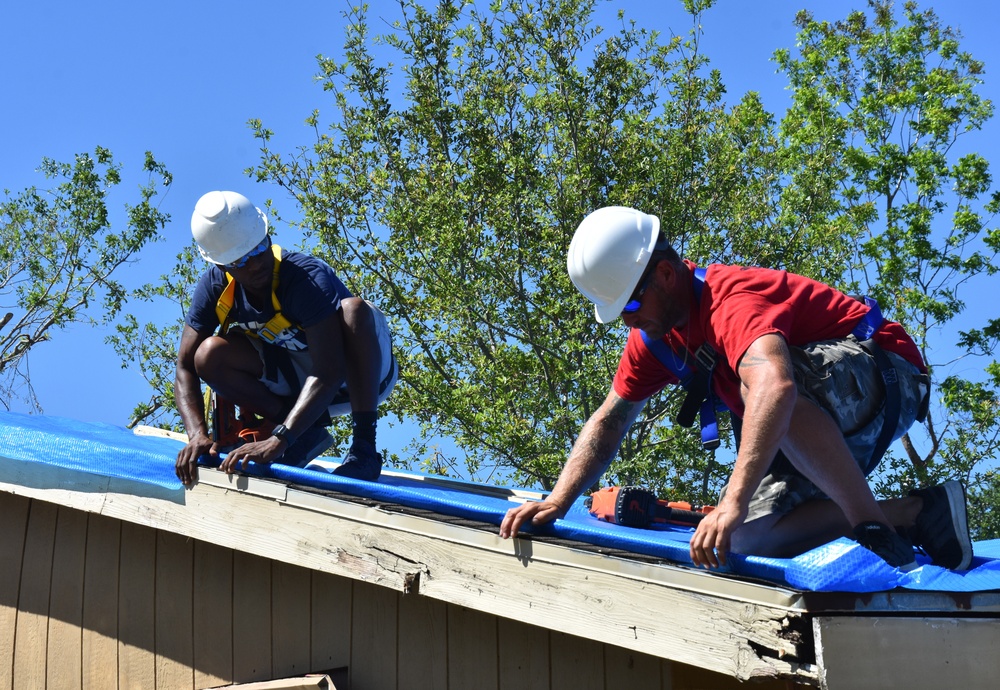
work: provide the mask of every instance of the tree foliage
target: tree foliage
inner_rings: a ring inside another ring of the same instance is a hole
[[[621,16],[613,27],[596,25],[594,0],[496,0],[485,10],[466,0],[399,1],[398,21],[385,36],[370,33],[366,7],[352,9],[341,58],[318,58],[325,103],[308,117],[315,141],[290,154],[271,150],[272,132],[259,120],[251,123],[261,147],[261,163],[249,173],[288,191],[311,240],[357,293],[376,301],[392,321],[403,376],[387,407],[401,417],[420,422],[421,435],[398,462],[485,479],[498,467],[508,481],[551,486],[580,427],[606,395],[626,332],[594,323],[590,306],[571,286],[565,271],[565,251],[580,219],[599,206],[623,203],[657,214],[674,245],[691,259],[781,267],[874,297],[913,334],[931,368],[940,404],[889,458],[877,488],[886,496],[954,476],[967,482],[973,507],[993,504],[1000,482],[988,466],[997,462],[998,365],[993,361],[1000,322],[984,318],[951,341],[965,290],[993,272],[1000,234],[989,226],[999,205],[986,162],[964,141],[993,115],[992,104],[978,95],[984,66],[959,49],[959,35],[911,2],[899,9],[881,0],[832,24],[800,12],[796,47],[774,54],[788,80],[793,104],[778,122],[752,91],[729,106],[722,78],[700,49],[702,25],[710,27],[711,0],[684,0],[693,28],[684,36],[663,36]],[[702,452],[695,433],[670,424],[678,393],[666,391],[653,399],[628,435],[606,481],[642,483],[663,494],[710,502],[727,472]],[[973,381],[948,374],[943,358],[953,345],[987,364]],[[973,525],[979,537],[998,534],[982,510]],[[438,439],[453,441],[465,457],[444,457]],[[162,294],[182,302],[183,289],[168,285]]]
[[[413,452],[435,470],[446,471],[428,444],[441,437],[453,439],[467,454],[468,469],[484,477],[494,466],[513,473],[515,480],[551,486],[581,425],[605,397],[625,334],[621,327],[601,328],[567,278],[564,252],[581,217],[594,208],[618,202],[659,214],[669,235],[698,255],[758,255],[767,242],[767,189],[777,178],[758,158],[774,154],[773,141],[762,135],[770,119],[753,96],[731,112],[723,108],[720,75],[706,70],[695,30],[687,39],[662,37],[623,20],[614,32],[592,25],[593,2],[496,2],[484,13],[474,3],[444,1],[431,10],[409,0],[400,4],[402,18],[389,36],[370,36],[364,7],[352,14],[343,61],[321,58],[322,82],[336,112],[325,129],[318,111],[309,119],[317,133],[315,144],[289,157],[269,149],[270,131],[255,123],[264,154],[256,175],[290,190],[303,211],[303,223],[360,294],[376,298],[395,324],[403,382],[387,403],[399,415],[419,420],[425,435]],[[703,486],[705,464],[692,434],[659,425],[677,394],[668,392],[652,403],[629,435],[610,477],[684,491]],[[714,242],[722,227],[755,227],[736,241]],[[395,56],[397,68],[381,60],[387,50]],[[681,459],[700,457],[698,468]]]
[[[956,318],[966,309],[961,295],[978,278],[995,274],[1000,232],[987,228],[1000,206],[1000,194],[990,191],[989,162],[964,147],[963,137],[980,129],[993,113],[993,104],[978,95],[984,65],[960,49],[957,31],[941,26],[934,12],[906,2],[900,17],[890,2],[870,1],[870,14],[854,11],[842,22],[823,22],[802,11],[795,20],[799,28],[797,53],[778,51],[776,60],[792,86],[793,104],[781,124],[790,180],[783,190],[782,217],[786,227],[835,228],[836,253],[821,245],[830,282],[877,296],[889,316],[903,323],[914,337],[930,369],[943,405],[933,407],[921,434],[909,433],[902,442],[905,457],[891,458],[878,486],[886,495],[958,477],[970,487],[974,504],[981,485],[988,486],[984,461],[997,459],[998,444],[996,375],[988,373],[976,382],[949,375],[940,352],[955,344],[964,352],[991,357],[996,341],[996,322],[984,320],[984,327],[952,340]]]
[[[145,284],[135,290],[132,295],[133,303],[168,303],[174,311],[177,320],[162,324],[139,320],[137,309],[124,314],[115,326],[115,333],[106,340],[121,357],[126,366],[136,366],[152,390],[149,400],[138,403],[134,409],[130,427],[142,422],[183,432],[181,421],[177,412],[173,388],[178,342],[185,315],[190,305],[193,288],[204,269],[204,262],[192,241],[177,254],[175,266],[170,273],[160,276],[158,281]]]
[[[12,398],[18,395],[40,410],[31,388],[27,357],[31,349],[52,337],[54,331],[76,323],[108,322],[120,312],[127,299],[127,291],[112,275],[131,260],[142,247],[156,238],[168,219],[154,204],[161,188],[170,186],[171,176],[164,166],[147,152],[143,168],[149,182],[139,187],[138,201],[126,205],[126,228],[115,232],[109,220],[108,198],[113,188],[121,183],[121,166],[115,163],[110,151],[99,146],[93,153],[78,154],[72,163],[62,163],[45,158],[40,170],[53,185],[50,189],[29,188],[16,195],[5,189],[0,211],[0,296],[4,301],[0,323],[0,399],[7,408]]]

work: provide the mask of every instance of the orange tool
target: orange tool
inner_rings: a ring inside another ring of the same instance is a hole
[[[685,525],[697,525],[706,515],[714,510],[714,506],[695,506],[688,502],[659,500],[651,491],[636,486],[606,487],[594,493],[584,501],[589,512],[599,519],[616,524],[634,527],[645,528],[655,523],[669,523]]]

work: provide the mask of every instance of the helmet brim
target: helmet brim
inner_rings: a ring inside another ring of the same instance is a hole
[[[613,303],[608,305],[600,306],[595,305],[595,317],[598,322],[604,324],[609,323],[620,317],[622,310],[629,301],[631,296],[631,292],[625,294]]]

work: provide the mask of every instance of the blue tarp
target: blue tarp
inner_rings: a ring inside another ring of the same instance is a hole
[[[19,460],[39,462],[107,477],[121,477],[176,490],[183,488],[174,471],[174,459],[181,445],[178,441],[162,438],[136,435],[124,428],[107,424],[84,423],[66,418],[5,412],[0,414],[0,456]]]
[[[917,557],[921,566],[907,574],[890,566],[873,554],[849,539],[841,539],[791,559],[774,559],[732,554],[726,571],[804,590],[825,591],[874,592],[897,588],[959,592],[1000,590],[1000,540],[975,543],[976,556],[969,571],[953,572],[930,564],[922,555]],[[107,477],[121,477],[179,491],[184,490],[174,473],[174,462],[181,442],[165,438],[135,435],[127,429],[110,425],[84,423],[63,418],[0,412],[0,456],[29,462],[40,462]],[[444,486],[421,480],[422,476],[384,476],[376,483],[334,476],[325,472],[277,465],[250,467],[249,473],[497,525],[512,504],[504,498],[477,491],[470,485]],[[659,558],[689,565],[688,544],[693,529],[676,526],[641,529],[612,525],[593,518],[579,500],[565,519],[539,529],[539,533]]]

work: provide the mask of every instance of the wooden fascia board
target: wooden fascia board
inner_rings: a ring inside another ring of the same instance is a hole
[[[818,673],[811,661],[811,641],[801,637],[804,612],[795,608],[797,593],[669,566],[643,564],[526,540],[503,540],[491,532],[443,523],[288,488],[284,484],[201,469],[202,480],[186,491],[170,491],[124,479],[99,477],[46,465],[0,459],[0,490],[167,531],[252,554],[432,598],[545,628],[596,640],[741,678],[783,677],[814,683]]]

